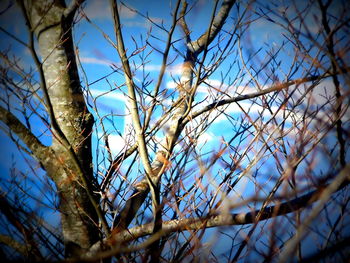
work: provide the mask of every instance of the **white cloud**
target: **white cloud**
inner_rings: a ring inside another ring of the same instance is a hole
[[[108,134],[108,139],[109,145],[112,155],[117,155],[128,146],[134,145],[135,141],[135,134],[132,122],[132,120],[130,112],[127,108],[125,108],[124,119],[123,117],[124,125],[123,130],[121,135],[117,133],[114,133]],[[98,133],[98,137],[102,136],[102,132],[100,130]],[[103,143],[99,146],[102,147],[106,147]]]
[[[163,19],[158,17],[150,16],[149,19],[154,23],[161,24],[163,21]]]
[[[88,1],[86,6],[84,9],[84,11],[88,18],[93,19],[109,19],[111,18],[111,14],[110,5],[105,1]]]
[[[111,19],[111,10],[110,5],[108,1],[87,1],[87,3],[86,7],[84,10],[89,19]],[[135,17],[136,13],[128,8],[122,5],[119,5],[118,8],[119,13],[122,18],[130,19]]]
[[[334,98],[335,94],[335,87],[332,80],[331,79],[327,79],[320,82],[320,84],[315,87],[312,92],[310,92],[307,96],[307,98],[311,98],[311,104],[318,105],[322,105],[328,102],[330,98]],[[305,89],[309,87],[308,86],[306,87],[299,87],[300,93],[296,93],[295,95],[298,99],[305,93]],[[307,99],[305,99],[304,102],[307,103]]]
[[[115,91],[111,91],[109,92],[105,90],[90,89],[91,95],[96,98],[96,97],[101,96],[101,98],[108,99],[112,99],[121,101],[125,103],[127,103],[127,96],[122,93],[123,92]]]
[[[135,27],[146,28],[148,30],[151,26],[151,24],[143,21],[125,21],[121,24],[123,24],[123,26],[130,27]]]
[[[197,91],[198,93],[214,95],[221,94],[225,95],[242,94],[247,94],[248,92],[252,92],[256,91],[256,88],[245,86],[230,86],[225,83],[222,83],[222,81],[217,79],[207,79],[204,83],[198,86]],[[173,89],[177,87],[177,81],[171,80],[166,83],[166,87],[169,89]],[[182,72],[180,71],[179,75]]]
[[[182,71],[182,64],[176,64],[178,65],[169,66],[167,67],[166,72],[167,74],[175,76],[173,75],[181,75]]]
[[[133,9],[131,5],[130,7],[130,4],[127,5],[131,8],[131,9],[130,9],[126,7],[125,6],[120,4],[118,7],[118,11],[119,11],[121,17],[124,18],[131,19],[129,18],[133,18],[138,14],[132,10],[130,10]]]
[[[108,135],[108,141],[112,154],[117,154],[122,150],[124,149],[127,143],[125,139],[119,135]]]
[[[166,84],[167,89],[175,89],[176,88],[178,84],[173,81],[168,81]]]
[[[102,65],[110,67],[110,66],[115,65],[119,66],[120,64],[121,63],[117,63],[110,60],[105,59],[101,59],[93,57],[81,57],[80,60],[83,63],[91,64],[95,64]]]
[[[178,75],[181,74],[181,65],[176,65],[172,66],[167,66],[166,70],[165,72],[170,75],[170,74],[174,75]],[[145,70],[148,71],[160,71],[161,69],[161,65],[159,64],[146,64],[145,66]]]
[[[148,71],[160,71],[161,67],[160,65],[152,64],[146,64],[144,67],[145,70]]]
[[[197,141],[198,145],[199,149],[200,148],[209,142],[211,142],[215,136],[213,133],[209,132],[205,132],[199,136]]]
[[[111,60],[106,59],[102,59],[94,57],[83,56],[79,58],[82,63],[91,64],[101,65],[109,67],[113,66],[113,65],[118,67],[118,69],[122,67],[120,62],[116,62]],[[180,65],[168,66],[166,69],[165,73],[173,76],[182,74],[181,73],[181,63]],[[159,72],[161,69],[161,65],[159,64],[146,64],[144,68],[146,72]],[[139,66],[141,65],[136,65],[137,68],[141,67]]]
[[[129,144],[129,146],[132,145],[135,141],[130,136],[124,137],[126,136],[121,136],[117,134],[109,134],[108,137],[108,141],[111,153],[114,156],[118,155],[122,151],[126,149]],[[101,144],[99,145],[101,148],[105,148],[105,146],[103,142],[103,140],[101,140]]]
[[[278,106],[270,106],[271,112],[265,107],[260,105],[252,103],[248,101],[246,102],[239,102],[239,106],[237,103],[232,103],[226,106],[220,107],[220,111],[224,110],[225,113],[231,115],[237,114],[243,116],[244,116],[245,112],[254,119],[261,115],[264,119],[264,123],[270,118],[277,112],[276,116],[274,117],[281,120],[286,117],[286,121],[291,123],[300,120],[303,116],[303,114],[294,111],[290,112],[284,113],[282,109],[280,111]],[[224,114],[220,114],[215,120],[215,124],[216,123],[228,120]],[[218,111],[215,112],[219,113]]]

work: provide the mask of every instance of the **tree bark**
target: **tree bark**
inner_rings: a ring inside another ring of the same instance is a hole
[[[76,63],[71,29],[72,23],[72,14],[66,15],[66,6],[60,1],[49,2],[44,1],[26,1],[24,7],[27,18],[30,23],[30,29],[37,39],[42,62],[39,67],[43,74],[42,87],[44,96],[46,92],[46,104],[50,117],[53,139],[51,147],[56,159],[43,164],[48,176],[55,182],[60,199],[59,209],[61,213],[61,221],[67,257],[76,256],[99,240],[98,221],[98,217],[96,211],[89,198],[90,193],[83,181],[79,172],[86,178],[91,190],[95,184],[92,170],[91,137],[93,118],[86,106],[82,92]],[[77,172],[77,162],[81,170]],[[72,154],[76,156],[76,159],[72,158]]]

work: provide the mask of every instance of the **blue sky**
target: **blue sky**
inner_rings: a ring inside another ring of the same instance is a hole
[[[86,73],[87,79],[81,74],[82,85],[84,89],[89,88],[88,102],[92,103],[95,97],[99,112],[99,116],[109,116],[103,122],[107,133],[113,156],[121,152],[126,144],[135,141],[132,137],[126,136],[126,132],[132,127],[131,119],[127,108],[127,95],[122,74],[112,72],[116,67],[120,67],[118,54],[110,42],[115,40],[112,20],[108,1],[87,1],[84,5],[84,13],[92,22],[91,24],[80,15],[74,29],[74,36],[82,65]],[[127,1],[119,7],[125,44],[129,56],[138,48],[142,49],[145,44],[145,39],[154,47],[162,51],[165,45],[166,33],[150,22],[163,23],[164,27],[169,29],[171,24],[171,14],[175,3],[171,1]],[[260,19],[252,24],[247,34],[242,39],[240,44],[243,48],[243,57],[248,58],[257,50],[262,49],[256,58],[255,63],[266,60],[267,53],[278,49],[285,39],[282,34],[283,30],[272,22],[265,19]],[[232,133],[225,116],[221,115],[214,122],[209,129],[199,137],[199,148],[203,152],[219,149],[224,139],[228,140]],[[238,82],[230,83],[228,79],[222,80],[220,73],[225,71],[233,60],[229,59],[222,64],[221,68],[208,79],[207,83],[218,89],[225,90],[226,94],[238,93],[242,94],[256,91],[258,87],[249,81],[249,76],[240,76]],[[169,61],[174,61],[168,67],[160,89],[169,94],[175,91],[176,82],[180,76],[182,59],[180,54],[184,51],[183,35],[180,30],[176,28],[173,39],[180,39],[175,45],[180,53],[172,51],[169,55]],[[192,39],[202,34],[209,23],[213,6],[213,2],[199,1],[189,15],[187,19],[192,31]],[[147,80],[152,82],[147,88],[151,91],[159,73],[162,55],[147,45],[144,50],[147,55],[147,63],[136,71],[134,79],[137,85],[142,86],[143,75],[148,73]],[[1,25],[7,30],[23,41],[27,40],[23,20],[18,14],[18,10],[14,5],[1,18]],[[32,65],[30,55],[27,49],[1,32],[2,38],[7,40],[1,42],[0,46],[2,50],[10,49],[12,54],[19,58],[19,63],[25,70],[29,70]],[[246,101],[239,104],[232,104],[225,108],[225,112],[229,114],[238,121],[244,108],[254,118],[258,118],[258,114],[262,112],[265,121],[271,118],[271,114],[257,104],[252,106],[250,101]],[[293,56],[293,48],[292,44],[286,44],[282,49],[276,63],[280,62],[277,75],[282,81],[284,72],[288,72]],[[2,167],[5,170],[10,168],[10,156],[18,154],[12,142],[2,133],[1,138],[5,147],[12,153],[3,157]],[[195,101],[199,102],[217,93],[214,89],[205,85],[200,85]],[[97,122],[94,135],[93,146],[103,152],[105,148],[103,141],[95,139],[102,136],[102,126]],[[315,34],[318,30],[311,11],[306,21],[307,28]],[[314,93],[314,105],[321,105],[325,100],[322,87]],[[232,28],[238,11],[234,6],[232,14],[223,28],[227,30]],[[45,133],[45,127],[39,125],[40,121],[33,116],[30,120],[37,124],[33,130],[36,134]],[[142,52],[131,58],[131,67],[140,67]],[[286,125],[291,125],[292,121],[301,117],[299,112],[291,112]],[[327,80],[321,83],[329,91],[333,89],[331,81]],[[238,68],[236,63],[230,71],[230,75],[236,76]],[[171,95],[164,102],[164,107],[170,106],[172,99]],[[158,108],[153,123],[159,118],[163,111]],[[50,143],[50,136],[41,136],[46,145]],[[296,7],[291,6],[287,10],[292,17]],[[196,107],[199,109],[212,100],[208,99]],[[292,142],[297,131],[290,131],[289,135]],[[278,105],[271,105],[273,113],[278,110]],[[277,116],[278,121],[282,120],[283,115],[281,111]],[[108,74],[112,74],[108,78],[108,82],[104,79],[97,81]],[[13,16],[16,16],[16,23],[10,23]],[[150,97],[145,97],[145,103],[150,103]],[[137,10],[149,19],[143,17],[133,10]],[[1,7],[2,11],[6,5],[5,0]],[[272,15],[276,22],[282,21]],[[303,9],[303,0],[298,8]],[[250,18],[254,19],[256,15],[252,13]],[[92,107],[96,120],[98,116]],[[157,136],[162,137],[162,129]],[[268,87],[262,82],[261,87]],[[194,127],[196,122],[188,126]],[[102,34],[108,35],[109,40]],[[294,78],[301,76],[297,73]],[[261,81],[266,81],[262,76]],[[283,7],[275,7],[279,10]],[[274,130],[273,125],[269,129]]]
[[[135,140],[126,134],[132,126],[131,118],[127,109],[127,99],[124,77],[118,72],[112,73],[116,68],[121,66],[116,50],[101,32],[101,29],[114,43],[115,39],[109,1],[86,1],[84,8],[85,15],[93,22],[89,23],[80,15],[74,30],[74,37],[79,53],[80,60],[88,78],[81,74],[82,85],[84,89],[89,88],[88,101],[92,106],[95,98],[99,110],[98,115],[91,106],[96,119],[100,116],[105,116],[103,123],[107,133],[113,156],[118,155],[128,143]],[[170,14],[174,8],[175,1],[125,1],[128,7],[120,6],[120,13],[123,33],[128,55],[132,54],[138,47],[142,51],[146,40],[156,49],[163,50],[165,45],[166,33],[132,10],[137,10],[157,24],[162,23],[168,30],[172,24]],[[261,49],[253,64],[267,59],[267,52],[276,51],[286,39],[281,28],[272,22],[264,19],[256,20],[241,40],[244,58],[248,59],[256,50]],[[238,82],[230,83],[229,78],[238,75],[239,67],[234,63],[228,78],[222,79],[221,72],[227,71],[229,65],[240,58],[233,55],[206,81],[213,87],[204,84],[199,87],[196,102],[205,101],[197,106],[198,110],[211,101],[217,93],[215,89],[224,89],[228,95],[254,92],[258,89],[249,79],[247,75],[239,75]],[[159,73],[162,56],[149,46],[145,46],[144,53],[141,52],[131,57],[131,68],[135,66],[139,68],[135,75],[135,82],[139,87],[144,84],[144,74],[149,74],[146,80],[152,83],[146,88],[152,91]],[[175,91],[176,81],[180,76],[182,59],[180,54],[184,51],[183,34],[176,28],[173,39],[179,39],[175,46],[179,52],[172,50],[169,56],[169,61],[174,61],[168,66],[161,88],[166,98],[163,105],[165,109],[171,105],[172,99],[171,94]],[[217,118],[209,129],[199,137],[199,151],[204,152],[220,149],[224,141],[230,139],[234,131],[225,116],[221,115]],[[202,34],[209,23],[213,5],[212,1],[199,0],[196,6],[191,12],[187,21],[193,31],[192,37],[196,38]],[[5,154],[1,155],[0,172],[7,175],[15,160],[16,166],[25,171],[30,166],[25,163],[14,144],[4,133],[0,131],[0,140]],[[0,19],[1,26],[25,42],[27,41],[26,29],[16,7],[11,7]],[[18,63],[27,71],[32,67],[30,55],[27,49],[0,31],[0,51],[11,49],[10,53],[20,59]],[[272,115],[257,104],[252,106],[250,100],[238,104],[233,104],[225,108],[225,113],[229,114],[237,124],[242,114],[242,109],[248,112],[253,119],[260,119],[258,114],[262,112],[263,121],[267,121]],[[294,46],[288,42],[281,50],[275,64],[279,66],[277,73],[280,81],[284,81],[284,74],[289,71],[295,50]],[[96,167],[106,150],[102,140],[96,140],[102,136],[102,126],[98,121],[95,127],[93,140],[94,148],[95,168],[102,172],[104,167]],[[325,104],[327,92],[332,93],[334,88],[330,80],[324,80],[313,94],[311,104],[315,106]],[[237,189],[248,194],[254,193],[255,189],[250,185],[254,170],[242,179]],[[265,154],[261,161],[261,172],[268,174],[277,171],[275,166],[268,166],[271,155]],[[307,28],[312,35],[318,32],[317,20],[311,11],[306,19]],[[37,134],[45,132],[45,128],[37,118],[32,117],[33,131]],[[302,112],[291,112],[286,122],[286,128],[291,127],[294,121],[302,117]],[[223,28],[228,30],[233,27],[238,10],[234,6],[232,14]],[[302,9],[307,1],[298,1],[298,7],[291,6],[287,11],[292,17],[296,7]],[[285,138],[292,143],[296,138],[298,130],[292,130]],[[153,123],[159,118],[164,109],[158,107]],[[268,87],[264,82],[266,78],[262,71],[261,88]],[[319,118],[328,118],[325,111],[318,112]],[[302,86],[294,96],[295,101],[301,96]],[[251,157],[260,150],[258,144],[250,154]],[[222,167],[218,167],[210,171],[211,174],[217,174]],[[278,122],[282,121],[283,115],[281,111],[276,117]],[[50,141],[48,136],[43,136],[42,140],[48,145]],[[2,1],[0,5],[1,11],[6,7],[6,1]],[[271,105],[272,112],[278,111],[278,105]],[[147,63],[140,68],[143,54]],[[277,128],[269,124],[266,129],[273,131]],[[303,72],[299,70],[293,77],[299,78]],[[150,97],[144,97],[145,104],[150,103]],[[316,156],[316,163],[321,163],[321,156]],[[196,120],[188,125],[195,128]],[[157,135],[159,139],[163,134],[162,129]],[[111,74],[108,78],[108,82],[102,77]],[[323,163],[325,169],[329,168],[327,163]],[[210,184],[210,174],[206,180]],[[283,22],[276,17],[274,21]],[[219,98],[228,98],[225,94]],[[280,136],[277,130],[274,136]],[[349,113],[343,120],[348,120]],[[215,189],[215,182],[210,186]],[[38,169],[40,177],[43,172]],[[187,184],[192,183],[190,177]],[[255,18],[254,12],[250,17]],[[95,152],[99,151],[99,158]],[[335,142],[330,139],[330,144]],[[238,197],[233,194],[233,199]],[[307,32],[306,27],[302,31]]]
[[[82,65],[88,76],[87,83],[83,77],[81,78],[83,87],[88,83],[94,83],[89,86],[92,97],[94,98],[124,83],[123,76],[119,73],[114,73],[108,77],[109,83],[104,80],[94,82],[112,72],[115,66],[120,67],[117,52],[96,27],[97,26],[114,41],[114,33],[108,1],[86,1],[84,11],[94,24],[89,23],[82,17],[75,26],[74,35]],[[125,3],[129,8],[120,5],[120,11],[125,42],[129,56],[135,49],[135,44],[132,37],[137,41],[138,47],[142,49],[141,36],[143,41],[149,36],[148,41],[156,48],[163,49],[166,35],[149,21],[132,10],[137,10],[156,23],[162,22],[166,28],[170,27],[171,19],[169,15],[174,7],[174,2],[159,1],[128,1]],[[125,86],[112,92],[99,97],[97,102],[102,114],[108,114],[112,112],[115,116],[114,126],[110,125],[110,121],[105,123],[107,130],[111,133],[109,137],[114,156],[120,151],[120,145],[124,143],[126,139],[118,135],[115,128],[121,133],[131,124],[125,105],[127,99]],[[261,19],[252,24],[249,33],[240,45],[247,45],[243,56],[249,57],[252,48],[257,49],[262,48],[258,58],[263,61],[267,51],[278,48],[284,39],[281,34],[282,30],[270,21]],[[203,33],[205,28],[209,23],[212,6],[212,2],[200,1],[191,12],[189,23],[193,32],[193,38]],[[14,5],[1,18],[1,25],[7,30],[23,41],[27,40],[26,30],[23,26],[23,19],[18,15],[18,10]],[[19,58],[19,63],[24,69],[29,70],[31,66],[31,58],[27,49],[1,32],[1,38],[7,41],[1,41],[0,46],[1,50],[10,49],[12,54]],[[242,78],[241,82],[234,86],[220,80],[220,70],[210,77],[207,82],[217,88],[224,88],[229,93],[238,92],[242,93],[255,91],[256,87],[247,81],[247,78]],[[176,59],[168,68],[162,84],[162,89],[172,91],[175,87],[174,79],[179,78],[182,60],[175,51],[169,54],[169,60]],[[202,144],[206,143],[206,147],[215,147],[226,133],[221,128],[226,119],[224,116],[220,116],[209,130],[201,136]],[[144,69],[149,75],[148,80],[154,83],[148,87],[152,89],[160,69],[161,55],[154,50],[147,58],[147,63]],[[283,81],[283,71],[287,71],[292,57],[287,55],[294,52],[290,45],[286,45],[279,59],[281,63],[279,75]],[[202,84],[198,91],[197,101],[204,99],[213,90]],[[262,109],[258,104],[250,108],[251,104],[247,101],[239,104],[245,110],[251,109],[249,113],[259,113]],[[241,115],[241,108],[236,104],[232,104],[226,109],[226,113]],[[315,104],[321,104],[324,99],[322,95],[323,89],[315,93]],[[311,12],[308,22],[309,27],[313,33],[317,31]],[[233,26],[234,16],[237,12],[234,7],[233,13],[224,27],[229,28]],[[142,73],[140,69],[135,76],[136,85],[142,85]],[[137,55],[131,58],[137,66],[141,64],[141,60]],[[181,30],[176,30],[174,39],[180,39],[182,35]],[[328,80],[322,83],[328,90],[332,88],[331,84]],[[3,143],[11,149],[11,143],[6,141],[2,133]],[[179,50],[183,50],[183,42],[179,41],[176,46]],[[33,130],[38,134],[44,131],[43,127]],[[222,66],[223,71],[231,61],[226,61]],[[4,0],[1,6],[2,11],[7,5]],[[16,17],[16,23],[12,23],[12,17]],[[145,53],[152,50],[148,45]],[[5,164],[10,164],[8,157],[3,158],[7,158]],[[296,117],[299,113],[291,113]],[[96,132],[102,132],[98,127]],[[267,112],[263,117],[268,118]],[[236,73],[233,68],[232,75]],[[33,120],[36,124],[39,120]],[[50,140],[46,136],[44,140]],[[294,9],[290,6],[289,11]],[[265,45],[269,43],[269,48]]]

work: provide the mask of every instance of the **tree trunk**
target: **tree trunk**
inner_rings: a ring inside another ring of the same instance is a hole
[[[73,159],[71,153],[75,154],[84,176],[91,186],[95,185],[93,177],[91,147],[91,137],[93,118],[86,106],[80,85],[74,51],[71,29],[72,19],[64,14],[66,7],[58,1],[51,2],[44,1],[27,1],[25,6],[31,28],[37,38],[42,62],[42,69],[44,76],[44,94],[46,89],[48,96],[46,103],[49,113],[51,108],[53,115],[51,119],[51,126],[53,134],[53,139],[51,148],[57,158],[45,166],[47,173],[56,184],[60,199],[59,209],[62,215],[61,219],[63,235],[65,241],[66,255],[71,256],[81,255],[82,250],[87,249],[99,239],[97,214],[89,198],[87,191],[76,168],[77,161]],[[54,121],[60,131],[62,136],[53,127]],[[64,138],[70,147],[63,143]]]

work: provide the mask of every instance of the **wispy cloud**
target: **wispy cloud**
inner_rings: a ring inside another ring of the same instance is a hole
[[[90,64],[95,64],[99,65],[108,66],[109,67],[113,65],[119,67],[121,67],[121,63],[110,60],[104,58],[100,58],[87,56],[81,56],[79,60],[83,63]],[[168,66],[166,69],[166,73],[172,76],[179,75],[181,74],[181,64],[179,65]],[[158,72],[162,69],[160,64],[146,64],[144,67],[145,71],[152,72]],[[140,64],[135,66],[139,68]]]
[[[216,79],[207,79],[204,84],[199,85],[197,89],[197,93],[216,95],[217,94],[229,95],[236,94],[242,94],[255,91],[257,90],[252,87],[242,86],[235,87],[237,86],[230,86],[220,80]],[[166,83],[167,88],[170,89],[174,89],[178,86],[178,82],[173,80],[171,80]],[[181,73],[181,69],[178,68],[176,69],[179,74]]]
[[[200,148],[207,144],[207,143],[212,141],[215,136],[213,133],[209,132],[205,132],[199,136],[197,141],[198,145],[199,149]]]
[[[111,65],[115,65],[119,66],[121,64],[110,60],[105,59],[101,59],[94,57],[88,57],[84,56],[80,58],[81,63],[94,64],[102,65],[110,67]]]
[[[168,74],[172,76],[179,75],[181,74],[182,66],[182,64],[178,64],[180,65],[167,66],[166,70],[166,74]],[[155,71],[155,72],[160,71],[162,66],[159,64],[146,64],[145,66],[145,70],[150,72]]]
[[[127,103],[127,96],[121,92],[119,91],[110,91],[94,89],[90,89],[91,95],[95,98],[99,96],[102,98],[107,99],[112,99],[121,101],[125,103]]]
[[[126,137],[118,135],[119,134],[109,134],[107,138],[108,138],[109,147],[111,151],[112,155],[116,156],[117,155],[129,145],[133,144],[134,142],[133,138],[132,138],[129,136]],[[99,146],[102,148],[104,148],[106,147],[102,140]],[[98,135],[101,136],[101,135],[102,134]]]
[[[99,20],[111,19],[111,8],[108,1],[104,1],[103,0],[99,1],[87,1],[87,4],[84,10],[87,16],[91,19],[101,19]],[[136,13],[128,8],[122,5],[119,5],[118,8],[119,13],[122,18],[130,19],[135,17]]]

